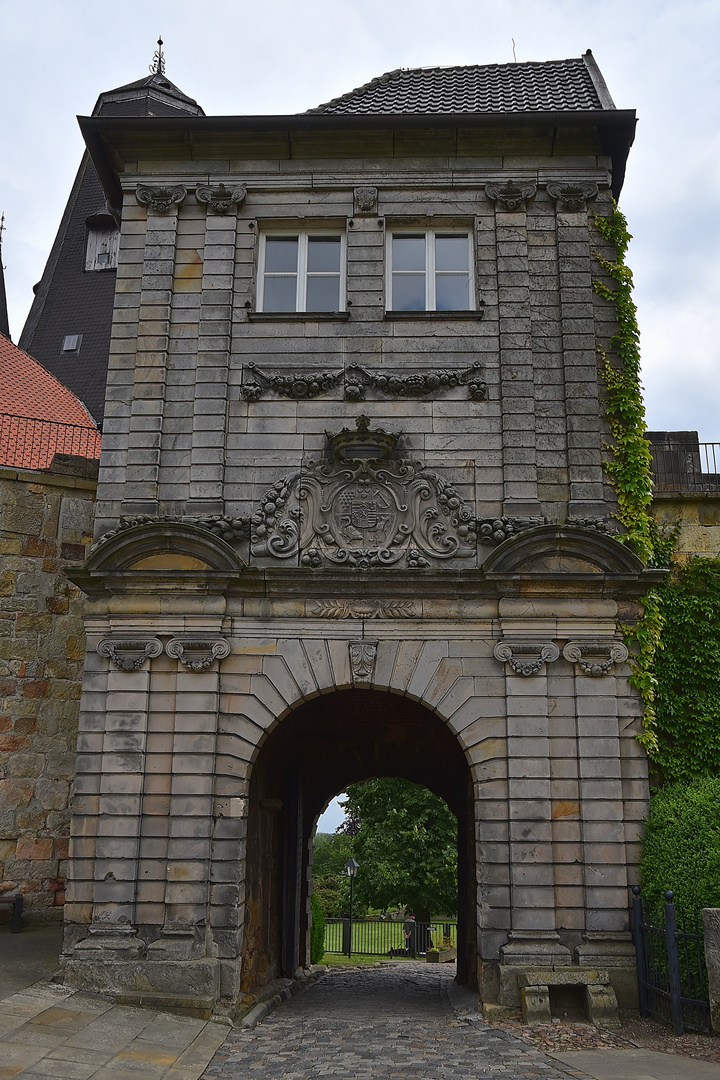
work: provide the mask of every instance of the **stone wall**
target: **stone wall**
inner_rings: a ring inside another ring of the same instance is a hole
[[[694,555],[717,558],[720,554],[720,493],[656,492],[653,503],[653,514],[661,532],[677,528],[678,533],[675,555],[678,561],[685,562]]]
[[[95,481],[74,476],[16,470],[0,467],[0,550],[3,559],[0,574],[0,894],[22,891],[26,918],[33,922],[62,919],[69,826],[68,800],[73,777],[82,664],[85,642],[79,590],[64,577],[63,566],[83,560],[91,531]],[[9,919],[10,907],[0,907],[0,921]]]

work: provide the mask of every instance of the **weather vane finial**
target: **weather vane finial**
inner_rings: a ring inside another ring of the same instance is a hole
[[[163,41],[161,35],[157,41],[158,48],[154,53],[152,62],[149,69],[153,74],[160,75],[165,75],[165,60],[163,52]]]

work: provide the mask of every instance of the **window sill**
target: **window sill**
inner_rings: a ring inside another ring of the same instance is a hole
[[[298,322],[313,321],[347,321],[350,316],[350,311],[310,312],[267,312],[247,311],[247,317],[249,321],[267,322],[282,321]]]
[[[444,321],[457,319],[474,320],[479,320],[483,318],[484,310],[480,308],[471,310],[429,311],[408,311],[385,309],[385,320],[402,320],[415,321],[440,320]]]

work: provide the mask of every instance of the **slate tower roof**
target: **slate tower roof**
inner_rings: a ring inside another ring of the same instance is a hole
[[[20,347],[37,359],[80,398],[98,423],[102,423],[116,274],[113,266],[91,270],[86,269],[89,231],[95,230],[111,244],[118,227],[107,209],[106,198],[89,154],[85,151],[40,283],[35,286],[35,297],[19,340]],[[202,108],[169,80],[164,73],[162,52],[148,77],[100,94],[92,116],[153,117],[204,116]],[[74,349],[67,350],[68,340],[79,339]]]
[[[393,70],[346,94],[308,111],[312,113],[338,114],[429,113],[459,114],[473,112],[496,113],[587,111],[614,109],[614,104],[591,51],[589,50],[580,58],[558,61],[405,69]]]

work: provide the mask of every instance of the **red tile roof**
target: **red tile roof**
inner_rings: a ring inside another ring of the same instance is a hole
[[[34,359],[0,333],[0,464],[31,469],[45,469],[49,467],[55,454],[99,458],[101,437],[90,414],[80,400]]]

